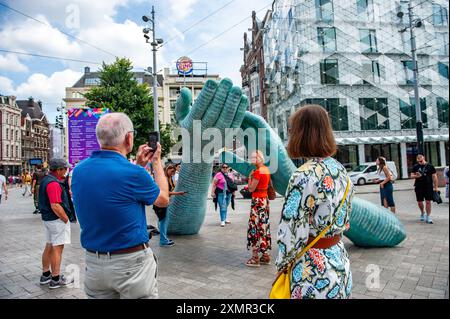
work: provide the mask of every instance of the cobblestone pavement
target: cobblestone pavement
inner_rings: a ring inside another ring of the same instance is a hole
[[[236,210],[230,213],[231,224],[224,228],[219,227],[218,213],[213,212],[213,203],[209,200],[207,216],[203,227],[197,236],[171,237],[177,244],[170,248],[160,248],[155,240],[151,240],[151,246],[159,259],[159,290],[161,298],[266,298],[275,273],[275,266],[263,266],[259,268],[249,268],[244,265],[250,254],[246,249],[246,228],[250,200],[237,199]],[[438,206],[433,204],[434,226],[418,222],[418,213],[413,192],[409,190],[411,181],[401,181],[396,186],[398,190],[395,195],[400,218],[409,234],[407,240],[395,248],[370,249],[358,248],[345,238],[345,243],[350,255],[354,283],[353,298],[449,298],[449,207],[448,202]],[[0,298],[86,298],[83,291],[84,263],[84,254],[79,242],[79,224],[72,224],[72,244],[66,247],[63,256],[63,270],[74,275],[79,268],[80,278],[73,288],[62,288],[52,291],[38,284],[41,268],[41,254],[44,247],[44,230],[39,215],[32,215],[34,209],[31,197],[22,197],[19,189],[10,189],[10,199],[0,204]],[[378,203],[379,197],[376,184],[356,188],[362,198]],[[275,235],[283,200],[279,198],[271,203],[272,231]],[[156,224],[156,217],[148,210],[148,219],[151,224]],[[379,286],[374,286],[377,282],[372,278],[379,270]],[[278,253],[274,243],[273,258]]]

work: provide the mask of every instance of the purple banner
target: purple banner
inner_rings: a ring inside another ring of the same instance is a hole
[[[99,150],[99,145],[97,141],[95,131],[98,120],[104,114],[109,113],[109,109],[105,108],[92,109],[88,108],[75,108],[68,111],[68,135],[69,157],[69,161],[73,166],[76,161],[80,161],[90,156],[93,151]]]

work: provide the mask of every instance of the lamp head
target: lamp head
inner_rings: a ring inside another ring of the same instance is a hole
[[[404,15],[404,13],[400,11],[400,12],[397,13],[397,17],[400,18],[402,18]]]
[[[151,21],[151,20],[148,16],[144,15],[142,18],[143,21],[146,22]]]

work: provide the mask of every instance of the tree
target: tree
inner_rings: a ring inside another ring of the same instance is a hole
[[[117,58],[115,62],[110,64],[103,63],[99,76],[100,82],[99,86],[94,87],[88,92],[83,95],[88,101],[85,105],[92,108],[97,108],[104,107],[108,108],[113,112],[122,112],[127,114],[133,122],[136,132],[134,150],[136,152],[139,145],[146,143],[150,132],[154,130],[153,101],[149,87],[146,83],[140,84],[134,79],[133,68],[131,61],[125,58]],[[163,153],[163,157],[168,154],[174,143],[171,137],[171,131],[170,126],[166,126],[160,131]]]

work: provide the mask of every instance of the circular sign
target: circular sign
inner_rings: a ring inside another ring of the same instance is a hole
[[[178,59],[178,60],[176,64],[177,68],[179,74],[184,75],[188,75],[192,73],[193,71],[193,64],[192,59],[189,58],[185,56]]]

